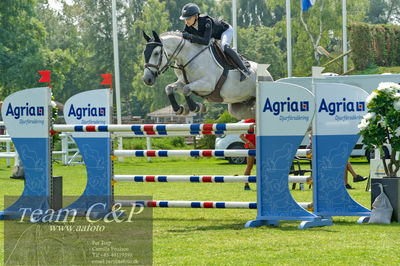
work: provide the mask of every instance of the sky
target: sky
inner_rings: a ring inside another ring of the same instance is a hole
[[[57,10],[61,10],[62,8],[62,6],[61,1],[57,0],[47,0],[49,1],[49,5],[53,8]],[[67,3],[72,3],[73,0],[67,0]]]

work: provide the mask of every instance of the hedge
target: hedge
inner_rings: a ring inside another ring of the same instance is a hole
[[[349,33],[350,44],[352,51],[352,59],[356,70],[363,70],[373,66],[400,66],[400,26],[390,25],[374,25],[363,23],[355,23],[349,26]]]

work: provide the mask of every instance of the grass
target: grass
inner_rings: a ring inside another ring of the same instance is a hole
[[[400,240],[400,227],[398,223],[387,225],[360,225],[356,223],[358,217],[334,217],[334,226],[301,230],[297,229],[299,222],[282,222],[279,227],[266,227],[247,229],[243,227],[244,223],[256,217],[256,210],[177,209],[153,209],[153,244],[154,264],[159,265],[272,265],[277,264],[332,265],[400,264],[399,244]],[[116,183],[115,194],[120,196],[139,195],[149,195],[158,200],[214,200],[237,201],[256,201],[256,191],[243,191],[243,184],[198,184]],[[177,174],[210,175],[219,174],[224,175],[243,174],[245,165],[229,165],[223,160],[205,158],[193,159],[154,158],[151,163],[144,159],[127,159],[123,162],[116,162],[115,174]],[[54,164],[54,174],[63,176],[63,195],[80,195],[86,183],[84,166],[62,166]],[[19,195],[23,188],[23,181],[9,179],[12,169],[6,168],[3,159],[0,169],[0,190],[3,195]],[[366,182],[351,184],[357,189],[349,191],[352,197],[366,207],[370,207],[370,193],[365,191]],[[360,175],[368,175],[369,165],[363,159],[353,159],[353,166]],[[311,201],[313,192],[307,187],[304,191],[292,190],[292,195],[299,201]],[[256,184],[251,184],[253,190]]]
[[[377,74],[390,73],[395,74],[400,73],[400,68],[399,66],[387,67],[381,67],[375,66],[377,67],[372,67],[368,69],[359,71],[355,71],[350,74],[353,75],[366,75]]]

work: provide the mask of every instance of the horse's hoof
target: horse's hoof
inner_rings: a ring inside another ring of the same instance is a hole
[[[201,113],[205,113],[206,111],[206,106],[203,104],[199,104],[201,105],[200,112]]]
[[[183,113],[181,114],[185,116],[188,115],[190,112],[189,107],[188,106],[184,106],[183,109]]]
[[[201,103],[197,103],[197,104],[196,108],[194,112],[197,113],[203,113],[207,110],[206,109],[205,105]]]
[[[176,115],[182,115],[183,114],[185,109],[184,106],[180,105],[178,111],[175,112]]]

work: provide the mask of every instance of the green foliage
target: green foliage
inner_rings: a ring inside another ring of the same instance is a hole
[[[35,10],[36,0],[23,0],[19,1],[7,0],[2,0],[0,3],[0,90],[3,97],[18,90],[37,85],[38,74],[33,70],[41,70],[43,63],[44,42],[46,34],[44,27],[37,19]]]
[[[176,81],[176,77],[170,68],[165,74],[159,76],[154,86],[150,87],[145,85],[142,78],[144,69],[143,70],[144,60],[143,53],[146,42],[142,36],[142,29],[150,35],[153,30],[160,34],[169,30],[170,28],[170,19],[168,13],[165,9],[166,3],[155,0],[150,0],[143,7],[142,12],[137,19],[135,24],[133,24],[133,32],[135,32],[136,40],[136,48],[134,57],[135,63],[133,67],[134,76],[133,77],[132,87],[134,87],[133,94],[139,102],[146,102],[146,112],[158,109],[169,105],[169,101],[164,92],[164,89],[166,85]]]
[[[373,62],[374,54],[374,50],[372,46],[372,33],[368,24],[362,23],[353,23],[349,28],[350,32],[349,33],[350,45],[353,51],[352,54],[352,60],[354,63],[354,65],[357,70],[364,69],[370,66]]]
[[[225,112],[221,114],[219,118],[214,122],[217,123],[235,123],[239,121],[231,115],[230,115],[228,111],[223,111]]]
[[[285,72],[284,55],[279,48],[279,43],[280,39],[275,36],[273,29],[264,26],[256,27],[252,26],[248,28],[239,28],[238,34],[240,38],[238,43],[239,51],[242,54],[247,58],[253,61],[264,64],[271,64],[269,70],[274,79],[276,79],[284,77]]]
[[[391,73],[395,74],[396,73],[400,73],[400,66],[388,67],[379,67],[375,66],[364,70],[356,71],[351,72],[352,75],[365,75],[376,74]]]
[[[159,2],[165,3],[165,8],[169,15],[172,30],[182,30],[184,27],[184,22],[178,18],[181,16],[181,11],[184,5],[188,3],[188,1],[186,0],[162,0]],[[198,0],[194,2],[199,6],[201,13],[213,16],[219,16],[213,12],[217,4],[216,1],[210,0]]]
[[[311,66],[322,65],[333,58],[320,55],[317,51],[317,47],[321,46],[328,49],[331,57],[339,56],[342,52],[342,26],[341,1],[333,0],[324,0],[322,1],[315,1],[315,5],[306,12],[301,12],[301,1],[291,1],[292,44],[293,70],[293,75],[298,76],[305,76],[310,75]],[[362,20],[369,4],[367,0],[354,0],[352,1],[347,1],[347,18],[348,24]],[[282,52],[286,52],[286,18],[277,21],[273,28],[275,34],[280,41],[279,46]],[[286,2],[279,0],[270,0],[265,2],[269,8],[279,8],[285,11]],[[332,46],[332,43],[337,44]]]
[[[369,2],[369,7],[368,12],[366,15],[365,22],[374,24],[378,24],[397,23],[400,18],[400,0],[373,0]]]
[[[350,44],[353,50],[352,59],[357,70],[361,70],[369,68],[373,66],[392,66],[399,65],[400,59],[400,27],[393,25],[374,25],[363,23],[354,23],[349,27],[350,31]]]
[[[204,103],[206,107],[206,111],[207,110],[203,117],[204,120],[215,120],[219,118],[221,114],[223,114],[226,110],[227,112],[227,105],[225,104],[213,103],[207,102],[205,101]]]
[[[150,139],[151,145],[151,149],[158,150],[170,150],[179,148],[182,149],[188,149],[188,147],[185,143],[185,137],[162,137],[158,138],[152,137]],[[123,143],[123,149],[134,150],[145,150],[147,149],[147,145],[146,138],[136,137],[138,138],[124,138]]]
[[[381,151],[385,172],[388,177],[394,177],[400,168],[400,158],[396,158],[396,152],[400,151],[400,87],[397,83],[381,83],[378,88],[378,89],[371,93],[366,102],[369,109],[368,112],[361,121],[359,125],[360,134],[363,138],[363,142],[370,151],[375,148],[379,148]],[[384,145],[391,145],[392,150],[389,164],[387,164],[382,151]]]

